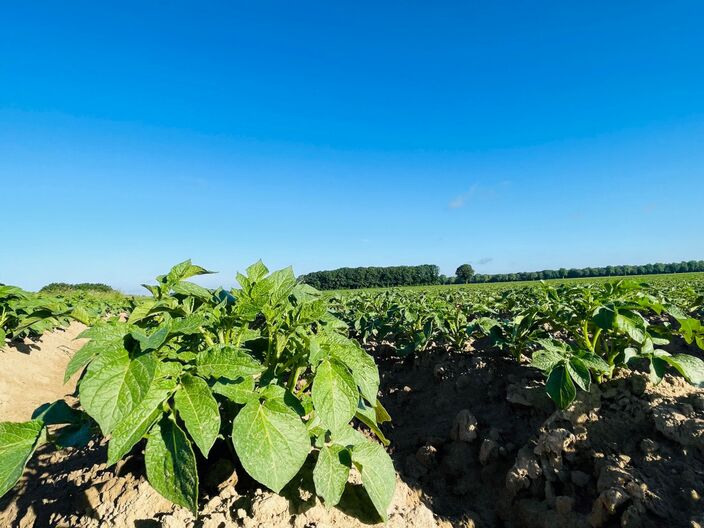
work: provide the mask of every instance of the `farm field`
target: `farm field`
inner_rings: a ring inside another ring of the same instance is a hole
[[[601,279],[319,292],[297,282],[289,268],[271,273],[259,262],[238,277],[240,288],[208,290],[187,279],[209,272],[187,260],[148,286],[152,297],[46,292],[37,294],[0,286],[5,346],[0,354],[0,526],[362,526],[385,522],[388,526],[587,527],[610,526],[698,526],[704,519],[704,377],[704,274],[690,274]]]
[[[0,528],[704,528],[704,189],[704,2],[695,2],[462,2],[199,2],[4,2],[0,7],[0,189],[2,193],[0,280]]]
[[[367,292],[382,291],[390,289],[398,290],[419,291],[430,293],[436,291],[468,290],[475,289],[482,290],[513,289],[523,287],[535,287],[540,285],[541,281],[508,281],[504,282],[429,285],[411,286],[399,286],[391,288],[365,288],[329,290],[322,292],[327,295],[360,292]],[[654,286],[671,284],[675,286],[684,283],[695,284],[704,280],[704,272],[694,272],[690,273],[637,275],[604,277],[580,278],[550,279],[542,281],[550,285],[587,283],[593,284],[618,280],[628,280],[638,282],[645,282]]]

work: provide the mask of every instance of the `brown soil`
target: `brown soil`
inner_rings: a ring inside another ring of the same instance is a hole
[[[388,526],[397,527],[602,527],[696,527],[704,523],[704,502],[698,498],[704,491],[704,393],[669,375],[657,388],[647,383],[645,376],[620,377],[585,394],[567,411],[556,411],[545,395],[541,374],[495,352],[478,350],[473,353],[428,352],[413,360],[377,356],[382,374],[382,400],[395,421],[386,431],[392,442],[391,452],[399,477]],[[92,526],[177,527],[359,527],[375,523],[368,500],[358,486],[350,484],[339,509],[326,509],[310,494],[310,484],[305,478],[295,479],[280,497],[258,488],[243,475],[236,487],[230,461],[215,458],[202,486],[201,514],[198,518],[169,504],[146,484],[138,452],[113,468],[105,468],[105,445],[95,443],[82,450],[41,454],[31,462],[19,486],[0,502],[0,526]]]
[[[86,327],[80,323],[74,321],[69,327],[45,333],[39,340],[33,341],[29,339],[0,348],[0,421],[21,421],[28,420],[35,409],[43,403],[59,399],[75,390],[76,378],[63,384],[65,368],[72,355],[85,341],[75,339]]]

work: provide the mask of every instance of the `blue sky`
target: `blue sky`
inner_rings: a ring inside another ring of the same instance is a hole
[[[266,2],[252,2],[70,3],[17,3],[0,7],[0,179],[2,194],[0,281],[33,289],[52,281],[101,281],[131,292],[185,257],[222,273],[205,279],[204,284],[231,284],[234,273],[261,257],[272,269],[292,264],[297,273],[343,266],[436,263],[449,275],[464,261],[487,273],[704,258],[704,53],[704,4],[697,1],[649,2]]]

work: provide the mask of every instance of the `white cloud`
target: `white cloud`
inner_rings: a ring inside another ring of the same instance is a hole
[[[464,207],[469,199],[474,196],[479,188],[477,184],[473,184],[468,191],[464,193],[457,196],[449,202],[448,207],[451,209],[456,209]]]

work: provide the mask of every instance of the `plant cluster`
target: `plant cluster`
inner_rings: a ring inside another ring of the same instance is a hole
[[[0,348],[4,345],[5,339],[14,339],[28,336],[33,337],[39,336],[44,332],[53,328],[65,326],[70,322],[73,309],[70,305],[57,298],[30,293],[14,286],[0,285]]]
[[[383,446],[353,426],[355,420],[383,443],[388,443],[378,425],[391,419],[377,398],[379,375],[374,361],[355,341],[348,339],[346,326],[329,313],[327,302],[311,287],[297,282],[290,268],[270,273],[260,261],[247,269],[247,275],[238,275],[240,290],[207,289],[185,279],[210,272],[186,260],[158,278],[156,284],[147,286],[153,298],[136,305],[128,320],[100,321],[81,335],[90,340],[74,355],[66,369],[66,380],[81,372],[78,388],[80,410],[70,408],[62,401],[40,408],[29,423],[0,423],[0,496],[13,486],[37,446],[49,442],[58,447],[84,445],[95,431],[109,438],[107,464],[115,464],[145,439],[144,458],[148,481],[159,493],[176,504],[197,512],[199,497],[199,468],[204,468],[215,445],[225,446],[243,469],[256,480],[278,493],[299,474],[307,461],[315,462],[312,473],[316,493],[331,507],[340,501],[353,468],[359,473],[363,487],[381,518],[385,519],[395,486],[395,469]]]
[[[92,324],[107,315],[131,311],[134,302],[118,292],[106,292],[74,291],[56,295],[28,292],[15,286],[0,285],[0,348],[7,339],[16,339],[26,337],[35,338],[50,330],[66,327],[73,319],[88,325]]]
[[[350,325],[354,336],[364,343],[377,344],[385,342],[394,345],[400,355],[420,352],[431,347],[446,347],[461,351],[472,338],[487,337],[496,348],[507,351],[519,360],[526,359],[546,374],[546,391],[559,407],[566,407],[575,399],[577,387],[588,391],[592,381],[601,382],[612,377],[617,369],[646,369],[653,383],[658,383],[669,367],[694,384],[704,384],[704,362],[692,355],[666,351],[671,342],[694,343],[704,350],[704,326],[701,321],[701,283],[694,283],[697,289],[663,280],[659,287],[632,281],[620,280],[600,283],[542,284],[538,287],[497,290],[464,289],[428,291],[396,290],[342,294],[332,296],[334,311]]]

